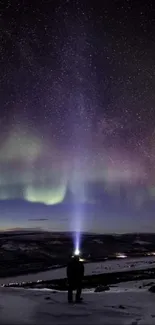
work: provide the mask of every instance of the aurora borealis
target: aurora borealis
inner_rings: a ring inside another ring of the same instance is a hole
[[[153,2],[141,1],[105,1],[59,0],[55,1],[39,0],[36,5],[29,1],[10,0],[1,4],[0,29],[0,164],[0,229],[6,229],[22,227],[60,230],[69,229],[70,225],[74,228],[74,215],[78,224],[82,222],[89,231],[154,231],[155,182],[155,94],[154,31],[155,27]]]

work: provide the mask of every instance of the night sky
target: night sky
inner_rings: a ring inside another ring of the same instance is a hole
[[[54,230],[68,230],[80,224],[81,229],[104,232],[155,231],[155,90],[155,5],[153,1],[123,0],[94,1],[82,0],[48,0],[40,1],[17,0],[7,1],[3,0],[0,5],[0,229],[25,228],[38,228]]]

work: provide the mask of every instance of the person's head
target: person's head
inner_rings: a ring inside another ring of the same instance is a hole
[[[73,257],[74,261],[75,261],[79,262],[80,258],[80,256],[78,255],[73,255]]]

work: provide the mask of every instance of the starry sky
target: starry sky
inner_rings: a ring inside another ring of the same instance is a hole
[[[68,230],[77,227],[90,231],[112,232],[155,231],[154,215],[155,201],[155,61],[155,5],[153,1],[121,0],[95,1],[91,0],[38,0],[36,4],[29,0],[7,0],[0,3],[0,211],[0,229],[25,228],[37,228],[55,230]]]

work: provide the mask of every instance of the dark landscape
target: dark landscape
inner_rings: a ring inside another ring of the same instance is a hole
[[[0,256],[1,260],[0,277],[7,277],[31,273],[36,273],[40,271],[57,268],[60,268],[66,265],[69,258],[73,251],[73,233],[53,233],[40,231],[36,232],[30,231],[9,231],[0,233]],[[81,253],[86,263],[92,262],[103,261],[109,259],[113,260],[118,258],[118,254],[125,254],[126,258],[131,258],[154,255],[155,249],[155,234],[126,234],[120,235],[112,234],[106,235],[90,234],[84,233],[82,236]],[[89,276],[85,277],[84,284],[85,287],[90,287],[99,283],[106,284],[119,282],[121,276],[121,281],[125,281],[137,278],[146,278],[153,277],[155,273],[155,268],[150,270],[146,270],[125,272],[109,274]],[[58,280],[46,281],[46,288],[47,286],[66,288],[66,280],[62,279]],[[45,286],[44,282],[38,286]]]

